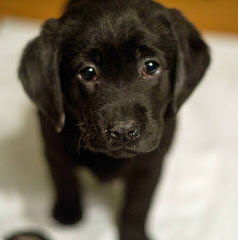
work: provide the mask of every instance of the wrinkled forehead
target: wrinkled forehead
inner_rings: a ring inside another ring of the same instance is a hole
[[[141,22],[136,12],[136,11],[131,10],[124,13],[118,14],[120,13],[106,13],[99,17],[95,23],[93,22],[88,25],[88,29],[85,32],[84,37],[89,40],[91,44],[99,45],[112,44],[116,46],[121,45],[130,41],[136,43],[138,43],[146,40],[147,33],[146,29]]]
[[[120,62],[134,62],[139,59],[153,57],[158,57],[162,61],[170,60],[168,56],[172,51],[174,46],[171,35],[173,34],[161,23],[161,26],[158,26],[158,31],[154,32],[144,23],[140,19],[135,11],[132,10],[125,13],[106,13],[96,18],[90,18],[90,21],[87,21],[82,24],[76,22],[70,34],[70,38],[68,37],[64,45],[65,52],[68,52],[84,61],[92,61],[97,64],[103,61],[106,64],[111,63],[117,59]]]

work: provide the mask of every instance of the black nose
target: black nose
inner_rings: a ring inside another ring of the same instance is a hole
[[[128,120],[126,121],[115,121],[111,124],[110,124],[108,128],[108,132],[111,138],[118,140],[122,142],[126,142],[130,140],[134,140],[139,138],[140,136],[139,129],[135,121],[133,120]]]

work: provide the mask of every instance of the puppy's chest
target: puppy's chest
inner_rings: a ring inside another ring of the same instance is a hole
[[[76,154],[73,156],[73,160],[78,166],[87,168],[101,181],[108,181],[113,179],[122,177],[126,175],[128,173],[132,166],[132,164],[130,160],[120,159],[116,159],[105,156],[103,154],[95,153],[90,152],[82,150],[80,154]]]

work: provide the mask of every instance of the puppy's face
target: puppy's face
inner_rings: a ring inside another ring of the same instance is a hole
[[[195,28],[176,10],[167,8],[150,0],[103,0],[97,1],[93,0],[77,1],[71,0],[63,16],[59,19],[49,19],[44,25],[40,35],[28,44],[24,52],[19,70],[19,76],[27,93],[36,104],[38,108],[48,119],[58,132],[64,128],[66,114],[66,124],[69,123],[68,113],[74,114],[75,130],[80,129],[78,145],[78,150],[83,147],[91,151],[98,152],[118,158],[134,157],[139,154],[150,152],[158,147],[163,133],[166,117],[170,114],[175,114],[197,85],[203,76],[209,63],[209,57],[208,48]]]
[[[173,36],[165,27],[166,21],[162,24],[160,36],[153,36],[141,22],[135,12],[122,13],[115,17],[115,14],[106,14],[94,20],[95,24],[84,24],[85,31],[79,31],[79,26],[67,36],[62,45],[62,58],[60,66],[60,73],[62,81],[63,92],[66,100],[76,113],[77,123],[81,131],[79,146],[97,152],[101,152],[117,158],[132,157],[142,153],[151,152],[158,147],[163,130],[165,112],[172,96],[170,75],[174,66],[175,52]]]

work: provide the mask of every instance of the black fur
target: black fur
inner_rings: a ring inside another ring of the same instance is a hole
[[[62,18],[46,20],[40,35],[28,44],[23,54],[19,71],[20,78],[27,93],[38,107],[47,158],[56,188],[56,202],[53,215],[60,223],[69,224],[77,222],[82,216],[81,198],[76,177],[75,166],[86,167],[92,170],[99,179],[104,181],[120,178],[125,182],[125,197],[119,225],[120,240],[147,240],[144,226],[152,195],[160,175],[163,159],[171,144],[175,128],[177,111],[192,92],[202,78],[209,63],[208,48],[195,28],[179,11],[167,8],[155,2],[147,0],[73,0],[67,6]],[[98,76],[96,81],[85,81],[78,71],[88,66],[93,66]],[[144,63],[150,60],[158,62],[160,67],[156,74],[148,75],[143,72]]]

